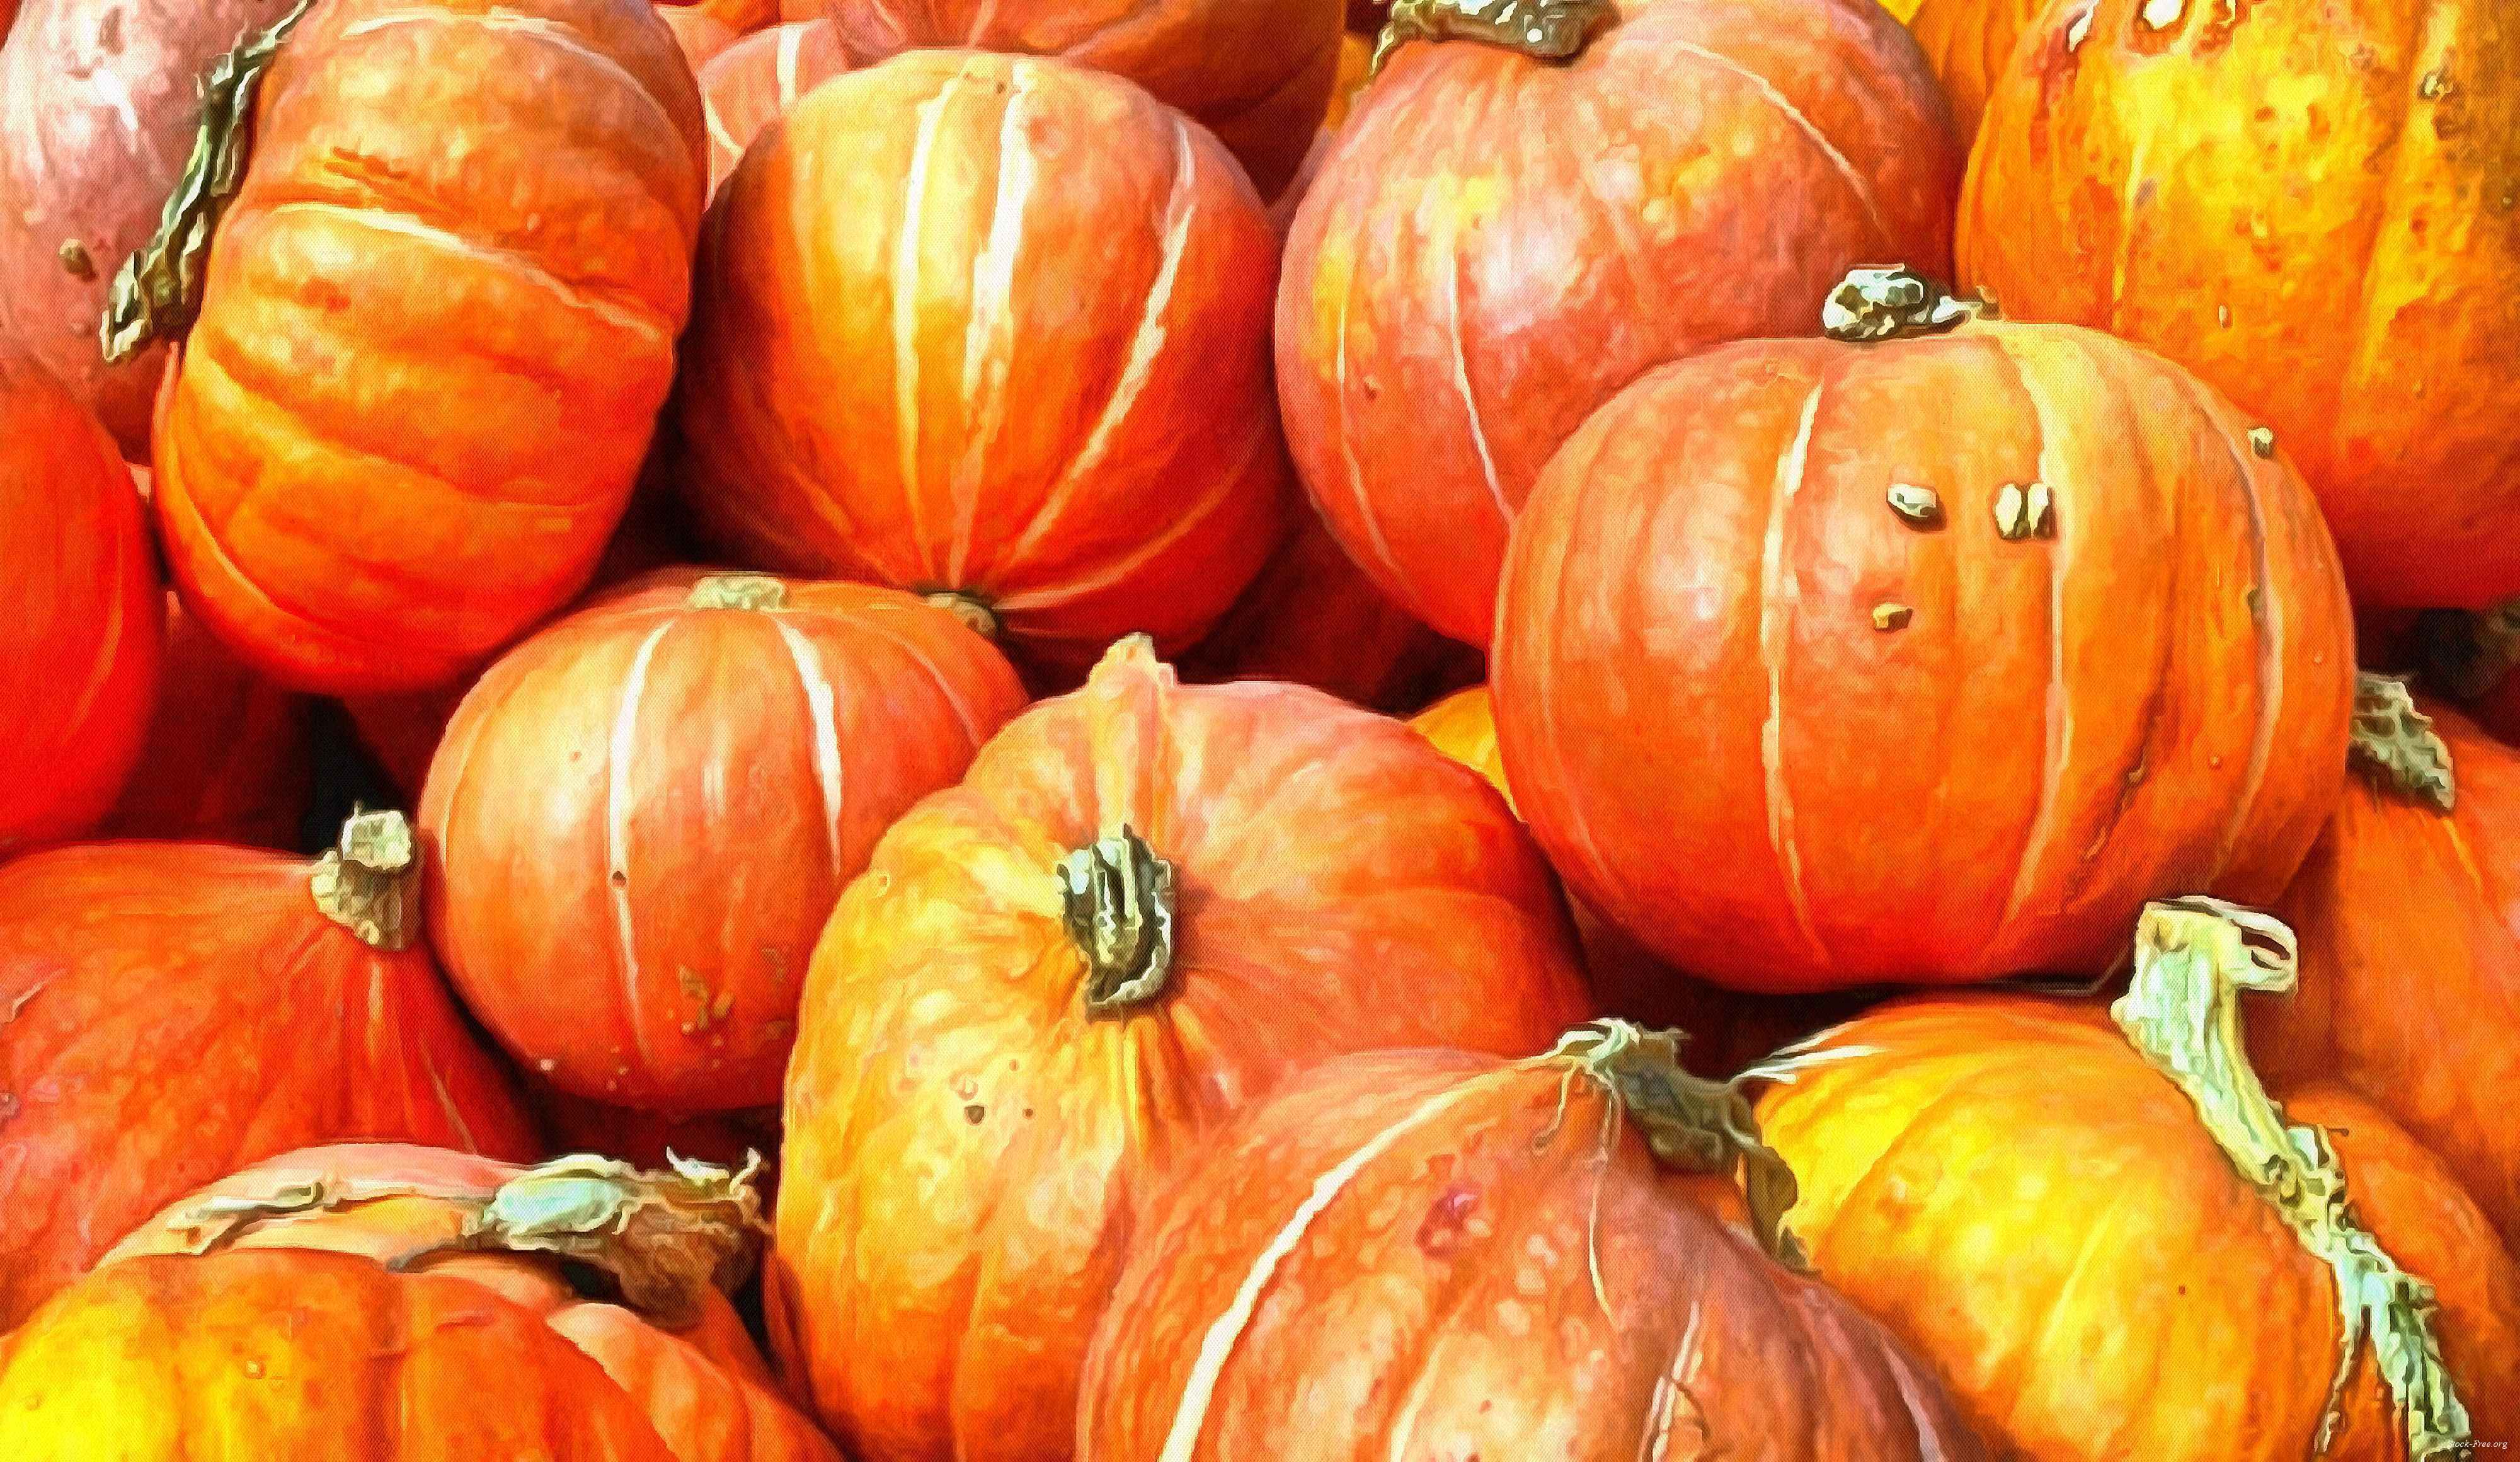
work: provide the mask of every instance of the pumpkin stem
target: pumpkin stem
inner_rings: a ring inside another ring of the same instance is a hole
[[[1830,295],[1822,308],[1822,329],[1830,339],[1846,343],[1865,343],[1945,332],[1969,320],[1995,313],[1991,301],[1956,297],[1936,282],[1903,265],[1857,267]]]
[[[1167,985],[1174,952],[1176,906],[1175,869],[1125,824],[1116,835],[1073,851],[1056,870],[1061,892],[1064,926],[1090,966],[1085,1001],[1090,1016],[1112,1016],[1155,999]]]
[[[788,588],[784,580],[768,575],[742,573],[709,574],[695,583],[687,602],[690,608],[703,610],[772,611],[787,608]]]
[[[1393,0],[1369,69],[1369,76],[1378,75],[1389,57],[1404,43],[1414,40],[1468,39],[1501,46],[1541,61],[1566,61],[1580,54],[1595,31],[1616,16],[1613,0]]]
[[[312,9],[313,0],[303,0],[265,30],[245,35],[231,51],[213,61],[199,82],[202,115],[186,167],[162,208],[159,225],[150,241],[121,264],[112,281],[99,333],[103,357],[112,365],[130,360],[155,342],[180,336],[198,315],[208,254],[220,218],[245,180],[259,83],[288,36]]]
[[[927,604],[945,610],[976,633],[994,642],[998,640],[1002,632],[1003,624],[993,606],[976,594],[961,590],[936,590],[926,592],[922,596]]]
[[[2185,1094],[2241,1177],[2277,1211],[2305,1248],[2333,1270],[2343,1324],[2342,1351],[2323,1414],[2317,1451],[2325,1452],[2359,1348],[2367,1339],[2401,1417],[2414,1460],[2463,1453],[2471,1438],[2468,1414],[2454,1392],[2434,1332],[2435,1293],[2430,1285],[2403,1270],[2362,1224],[2350,1202],[2346,1176],[2323,1131],[2290,1123],[2248,1064],[2237,1000],[2242,989],[2287,993],[2296,986],[2296,942],[2290,930],[2272,917],[2201,896],[2147,905],[2138,927],[2132,985],[2110,1008],[2112,1017],[2138,1052]]]
[[[351,931],[363,942],[380,950],[396,951],[409,947],[418,930],[421,871],[413,831],[405,815],[398,811],[367,812],[357,807],[343,826],[336,848],[327,850],[309,871],[309,887],[315,904],[326,917]]]
[[[2381,787],[2446,813],[2453,809],[2455,793],[2451,754],[2428,717],[2417,708],[2404,680],[2363,671],[2359,676],[2349,748],[2349,762]]]

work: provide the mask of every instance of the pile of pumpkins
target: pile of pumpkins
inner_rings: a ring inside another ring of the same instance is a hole
[[[2520,1436],[2520,17],[2491,0],[0,0],[0,1457],[1107,1462],[1378,1457],[2276,1462],[2469,1457]]]

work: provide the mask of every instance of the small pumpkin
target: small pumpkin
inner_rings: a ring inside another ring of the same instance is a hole
[[[2287,884],[2342,791],[2354,681],[2353,627],[2332,546],[2302,480],[2234,409],[2174,364],[2092,331],[1978,318],[1904,272],[1863,272],[1830,313],[1840,339],[1742,343],[1649,372],[1596,416],[1550,465],[1513,541],[1492,663],[1501,752],[1521,809],[1575,893],[1674,966],[1739,989],[1774,992],[2105,972],[2145,899],[2197,890],[2263,904]]]
[[[848,69],[848,61],[829,21],[780,23],[733,41],[698,71],[707,137],[709,193],[713,200],[760,132],[814,87]]]
[[[162,685],[132,778],[98,832],[108,838],[219,842],[281,849],[297,849],[315,787],[313,701],[282,689],[236,661],[169,593],[165,598],[167,636]]]
[[[1289,684],[1182,687],[1140,636],[1113,649],[1081,691],[1036,706],[988,744],[960,787],[928,799],[895,825],[842,899],[814,956],[788,1082],[783,1186],[767,1299],[772,1335],[789,1379],[848,1449],[883,1458],[1055,1462],[1075,1445],[1078,1367],[1149,1196],[1171,1167],[1236,1112],[1296,1072],[1356,1049],[1423,1044],[1525,1055],[1589,1012],[1569,930],[1548,868],[1497,795],[1399,723]]]
[[[607,1103],[689,1113],[777,1104],[807,962],[832,908],[891,822],[926,794],[954,784],[983,742],[1026,701],[1006,660],[949,614],[895,590],[666,570],[541,631],[497,662],[464,699],[432,762],[418,818],[435,860],[440,893],[428,906],[429,938],[471,1009],[519,1062],[559,1088]]]
[[[379,1143],[290,1152],[221,1180],[171,1206],[115,1247],[99,1268],[0,1342],[0,1451],[28,1462],[113,1456],[127,1462],[183,1462],[210,1439],[219,1455],[405,1460],[531,1456],[558,1462],[839,1462],[838,1454],[782,1396],[720,1288],[742,1281],[759,1249],[758,1202],[745,1173],[687,1162],[661,1173],[586,1156],[526,1168],[430,1148]]]
[[[357,1138],[411,1140],[524,1160],[539,1146],[505,1075],[473,1038],[416,936],[421,871],[410,830],[398,813],[354,816],[336,849],[312,864],[284,854],[202,844],[102,843],[53,849],[0,868],[0,1097],[11,1161],[0,1165],[0,1331],[90,1266],[124,1231],[172,1198],[236,1167],[304,1144]]]

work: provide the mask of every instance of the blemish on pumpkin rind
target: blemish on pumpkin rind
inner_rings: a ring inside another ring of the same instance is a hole
[[[1449,1257],[1461,1248],[1465,1230],[1479,1203],[1479,1189],[1469,1185],[1456,1184],[1445,1189],[1429,1208],[1415,1236],[1415,1242],[1421,1252],[1435,1258]]]

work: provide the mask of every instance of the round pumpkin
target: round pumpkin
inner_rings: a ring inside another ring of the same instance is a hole
[[[23,354],[0,343],[0,562],[8,571],[0,582],[0,857],[84,832],[108,814],[140,754],[161,674],[164,609],[136,487],[104,432],[62,385]]]
[[[1569,929],[1547,866],[1496,794],[1403,726],[1306,688],[1265,683],[1183,688],[1140,637],[1114,647],[1083,689],[1019,715],[982,753],[960,787],[927,800],[894,826],[841,900],[812,961],[787,1090],[784,1176],[767,1307],[786,1372],[848,1449],[868,1456],[1048,1462],[1074,1444],[1078,1367],[1148,1197],[1171,1165],[1241,1107],[1297,1071],[1361,1048],[1430,1045],[1527,1055],[1588,1012]]]
[[[707,139],[708,188],[713,199],[761,131],[815,86],[849,68],[834,30],[827,21],[781,23],[733,41],[698,71]]]
[[[1656,1456],[1959,1462],[1987,1454],[1918,1362],[1839,1296],[1773,1261],[1726,1222],[1739,1212],[1732,1173],[1747,1163],[1754,1194],[1793,1187],[1746,1123],[1747,1100],[1679,1070],[1670,1038],[1606,1022],[1575,1032],[1536,1061],[1430,1050],[1352,1056],[1311,1073],[1229,1129],[1195,1167],[1151,1205],[1086,1368],[1078,1455],[1093,1462],[1353,1457],[1550,1457],[1605,1462]]]
[[[1581,898],[1673,965],[1736,988],[1778,991],[2105,971],[2146,898],[2199,891],[2261,904],[2283,890],[2341,793],[2354,686],[2353,628],[2332,547],[2301,479],[2230,406],[2173,364],[2093,331],[1985,320],[1900,339],[1745,342],[1648,373],[1594,418],[1551,464],[1512,543],[1493,662],[1500,749],[1523,814]],[[1953,311],[1899,274],[1851,282],[1841,334],[1885,333]]]
[[[280,688],[242,664],[168,594],[165,598],[167,636],[162,685],[133,775],[98,833],[108,838],[219,842],[282,849],[298,848],[315,786],[313,701]]]
[[[655,5],[656,14],[672,33],[679,49],[696,76],[712,59],[721,54],[739,39],[740,33],[720,18],[699,6],[662,3]]]
[[[2165,1462],[2372,1462],[2460,1454],[2459,1443],[2520,1431],[2520,1270],[2446,1165],[2368,1104],[2334,1090],[2269,1100],[2239,1048],[2238,989],[2284,989],[2294,977],[2280,924],[2207,903],[2151,909],[2138,929],[2135,982],[2114,1008],[2123,1032],[2091,1004],[1961,994],[1887,1007],[1835,1030],[1758,1105],[1760,1128],[1801,1180],[1789,1223],[1826,1278],[1922,1353],[2000,1452],[2056,1462],[2140,1457]]]
[[[123,1231],[171,1199],[237,1166],[303,1144],[356,1138],[414,1140],[524,1160],[539,1149],[505,1075],[472,1038],[417,936],[420,870],[409,828],[396,813],[353,817],[338,848],[313,864],[278,853],[202,844],[104,843],[54,849],[0,868],[0,1119],[9,1142],[0,1165],[0,1331],[87,1268]]]
[[[625,507],[672,375],[703,189],[700,111],[690,71],[652,10],[592,0],[526,0],[489,12],[445,0],[326,0],[290,32],[260,88],[249,165],[211,244],[200,312],[157,408],[157,508],[170,563],[189,605],[246,661],[283,682],[335,695],[422,688],[450,681],[584,587]],[[117,333],[153,328],[146,313],[113,321]]]
[[[1005,659],[948,613],[889,589],[668,570],[539,632],[496,662],[466,697],[433,759],[418,818],[437,865],[440,895],[428,906],[430,940],[470,1008],[519,1062],[557,1087],[608,1103],[678,1111],[731,1110],[778,1103],[806,965],[832,906],[890,823],[920,799],[958,780],[978,748],[1025,700]]]
[[[852,66],[865,66],[919,48],[969,47],[1057,58],[1133,80],[1212,132],[1238,159],[1262,197],[1274,197],[1293,174],[1322,119],[1333,86],[1342,30],[1340,0],[823,0],[819,8],[833,21]]]
[[[1637,0],[1542,5],[1537,12],[1594,31],[1570,62],[1548,61],[1477,39],[1467,0],[1421,8],[1469,36],[1402,42],[1362,96],[1296,214],[1278,305],[1277,363],[1287,436],[1304,482],[1352,556],[1404,605],[1442,632],[1485,647],[1509,525],[1549,457],[1597,406],[1647,367],[1722,341],[1808,332],[1828,291],[1856,264],[1903,260],[1931,273],[1944,268],[1960,161],[1946,110],[1911,38],[1873,5],[1847,0]]]
[[[719,1287],[747,1273],[758,1246],[758,1202],[744,1174],[689,1163],[662,1173],[578,1157],[528,1169],[425,1147],[353,1145],[295,1151],[222,1180],[168,1208],[0,1346],[0,1451],[29,1462],[111,1456],[129,1462],[176,1462],[203,1456],[355,1457],[367,1462],[528,1456],[555,1462],[840,1462],[833,1448],[782,1396]],[[582,1298],[595,1277],[619,1297]]]
[[[1053,61],[943,51],[915,53],[822,85],[763,133],[710,212],[678,414],[694,517],[742,563],[950,594],[1029,661],[1083,666],[1119,635],[1143,630],[1179,649],[1222,615],[1283,532],[1293,501],[1268,378],[1268,324],[1277,250],[1258,200],[1216,143],[1129,82]]]
[[[2048,7],[1993,86],[1959,218],[1962,279],[1993,293],[2013,315],[2099,326],[2177,359],[2266,422],[2318,494],[2358,602],[2369,607],[2478,607],[2520,590],[2520,399],[2504,384],[2520,375],[2520,31],[2498,0],[2362,0],[2344,6],[2228,4],[2215,0],[2100,0]]]
[[[2038,21],[2048,0],[1909,0],[1888,6],[1895,14],[1905,8],[1909,13],[1901,17],[1926,56],[1947,96],[1963,143],[1974,140],[1990,91],[2003,70],[2020,36]]]

